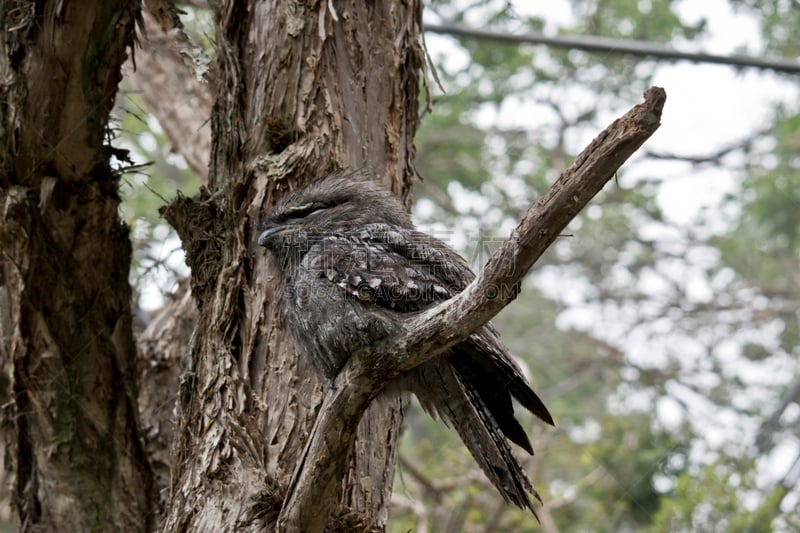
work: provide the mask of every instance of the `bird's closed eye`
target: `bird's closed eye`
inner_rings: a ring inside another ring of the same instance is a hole
[[[330,207],[329,205],[321,202],[310,202],[310,203],[289,207],[281,214],[281,218],[288,219],[292,219],[303,218],[313,213]]]

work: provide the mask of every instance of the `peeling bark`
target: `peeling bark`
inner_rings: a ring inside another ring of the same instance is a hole
[[[131,250],[127,227],[118,219],[118,174],[108,166],[112,149],[106,144],[108,118],[120,78],[120,68],[134,39],[135,2],[3,2],[0,6],[0,173],[0,339],[0,352],[8,386],[4,411],[4,432],[15,480],[16,507],[23,531],[146,531],[150,524],[151,474],[141,446],[136,411],[136,374],[128,278]]]
[[[172,496],[162,530],[247,531],[273,527],[290,478],[305,445],[324,392],[308,363],[292,348],[279,320],[277,270],[255,244],[259,220],[281,194],[338,168],[368,168],[409,203],[409,186],[415,177],[413,140],[418,116],[419,70],[424,63],[419,41],[421,2],[346,2],[253,1],[243,3],[230,1],[217,3],[218,91],[212,122],[213,142],[208,190],[193,199],[181,198],[163,212],[182,238],[192,270],[192,288],[200,310],[197,341],[192,348],[187,394],[182,396]],[[388,396],[373,403],[365,423],[360,426],[348,477],[340,486],[337,507],[328,527],[344,530],[384,530],[387,518],[403,398]]]

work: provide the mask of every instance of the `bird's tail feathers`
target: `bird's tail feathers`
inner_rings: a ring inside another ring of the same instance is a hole
[[[459,379],[452,367],[442,358],[437,358],[416,369],[409,377],[409,388],[414,392],[423,408],[433,416],[437,416],[444,422],[455,429],[482,470],[506,501],[530,510],[538,520],[538,516],[529,496],[530,493],[541,503],[541,499],[514,455],[502,431],[478,393],[464,380]]]
[[[507,389],[526,409],[551,426],[555,425],[553,418],[544,403],[527,382],[518,366],[499,339],[496,332],[489,328],[485,328],[459,346],[459,356],[454,359],[454,364],[459,368],[459,372],[478,373],[483,381],[492,380],[499,389]],[[478,378],[477,375],[470,378]]]

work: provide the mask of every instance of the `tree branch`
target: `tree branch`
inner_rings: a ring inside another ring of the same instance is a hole
[[[682,51],[657,43],[646,41],[627,39],[616,39],[597,36],[565,35],[549,36],[536,32],[513,34],[465,27],[458,24],[444,24],[436,25],[426,24],[424,30],[428,32],[512,44],[538,44],[570,50],[576,49],[605,54],[625,54],[637,57],[654,58],[673,61],[684,60],[694,63],[707,63],[729,65],[737,67],[750,67],[794,74],[800,72],[800,62],[786,57],[758,57],[740,54],[728,55]]]
[[[793,403],[800,401],[800,378],[797,378],[789,385],[781,396],[779,404],[768,417],[763,420],[759,428],[755,441],[760,454],[766,454],[774,447],[775,441],[775,434],[781,427],[780,420],[787,408]]]
[[[645,94],[645,100],[609,126],[580,154],[554,184],[552,188],[529,209],[516,229],[492,256],[482,273],[462,292],[453,298],[409,318],[404,325],[405,334],[381,342],[355,354],[350,359],[326,397],[311,433],[303,458],[298,463],[278,520],[278,531],[320,532],[324,530],[344,472],[358,423],[365,409],[389,381],[461,342],[487,322],[516,297],[522,278],[578,212],[596,195],[619,168],[658,128],[666,95],[664,89],[652,87]]]
[[[720,148],[714,152],[706,155],[694,155],[646,150],[645,156],[654,159],[686,162],[694,165],[707,164],[721,164],[721,160],[728,155],[736,151],[743,150],[750,150],[756,140],[768,134],[773,127],[771,124],[769,128],[764,128],[749,135],[746,138],[738,140],[726,146]]]

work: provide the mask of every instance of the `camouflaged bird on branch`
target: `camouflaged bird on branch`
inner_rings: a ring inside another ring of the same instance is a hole
[[[258,240],[280,263],[282,274],[282,307],[287,327],[300,351],[306,356],[323,382],[330,386],[353,353],[388,337],[400,334],[404,318],[447,299],[462,291],[475,277],[465,260],[443,242],[416,230],[399,199],[373,181],[365,172],[332,175],[289,195],[273,209]],[[539,497],[510,448],[509,440],[533,454],[528,436],[514,416],[512,398],[550,425],[554,421],[541,400],[529,385],[495,330],[489,323],[441,356],[420,365],[401,377],[393,385],[413,392],[427,411],[455,429],[479,465],[505,500],[535,512],[529,494]],[[503,289],[518,291],[518,286]]]

